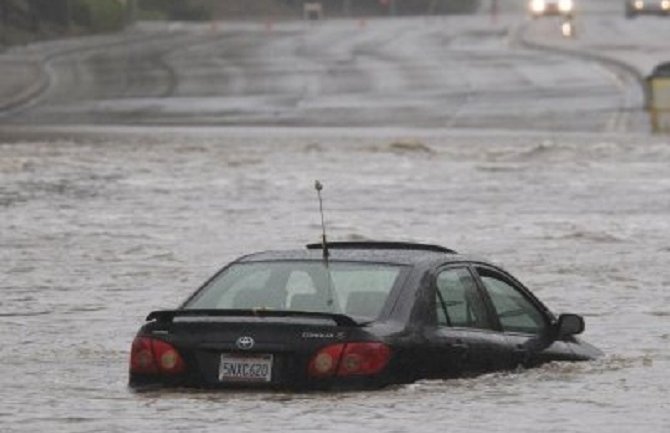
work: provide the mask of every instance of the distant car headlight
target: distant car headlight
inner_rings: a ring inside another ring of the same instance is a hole
[[[644,8],[644,1],[642,0],[635,0],[633,4],[634,8],[638,10],[640,10]]]
[[[564,12],[568,12],[572,11],[574,5],[573,0],[559,0],[558,7],[559,11]]]
[[[545,0],[531,0],[530,4],[530,8],[532,12],[537,13],[541,13],[545,11],[546,5]]]
[[[661,8],[666,11],[670,10],[670,0],[663,0],[661,3]]]

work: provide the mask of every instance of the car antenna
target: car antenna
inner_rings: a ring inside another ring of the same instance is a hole
[[[315,188],[317,192],[319,202],[319,206],[321,218],[322,234],[322,245],[323,257],[326,262],[328,261],[329,253],[327,242],[326,233],[325,223],[323,209],[321,191],[323,190],[323,186],[319,180],[315,180]]]
[[[314,185],[317,192],[319,203],[319,208],[321,217],[322,235],[322,243],[323,259],[326,270],[327,276],[328,294],[329,298],[327,301],[327,306],[332,307],[334,303],[334,294],[333,283],[329,265],[329,253],[326,234],[325,222],[323,210],[321,191],[323,190],[323,186],[319,180],[316,180]]]

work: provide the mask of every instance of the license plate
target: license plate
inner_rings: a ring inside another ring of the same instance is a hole
[[[219,372],[219,380],[225,382],[270,382],[272,372],[273,354],[243,355],[224,353],[221,357]]]

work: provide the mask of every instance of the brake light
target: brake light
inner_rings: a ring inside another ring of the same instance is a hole
[[[322,349],[313,356],[309,364],[308,369],[309,375],[313,377],[323,377],[332,376],[337,370],[341,355],[344,348],[344,344],[338,344],[329,346]]]
[[[181,356],[173,346],[163,341],[144,337],[136,337],[132,344],[130,362],[130,370],[132,373],[145,374],[177,374],[185,371],[185,364]]]
[[[382,343],[371,343],[347,343],[338,372],[338,376],[359,375],[370,375],[378,373],[386,366],[390,358],[390,348]]]
[[[312,358],[309,364],[308,372],[311,377],[321,377],[363,375],[371,375],[376,374],[383,370],[386,366],[390,358],[391,352],[390,348],[383,343],[373,342],[359,342],[353,343],[339,344],[328,346],[318,351]]]

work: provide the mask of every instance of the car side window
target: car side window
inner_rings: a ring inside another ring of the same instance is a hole
[[[542,334],[545,330],[547,326],[546,320],[544,314],[528,299],[519,290],[499,276],[487,271],[478,269],[481,280],[488,293],[504,332],[516,332],[530,334]]]
[[[439,272],[437,279],[436,304],[438,325],[445,326],[464,327],[484,329],[492,329],[485,304],[477,288],[474,278],[467,268],[451,268]]]

